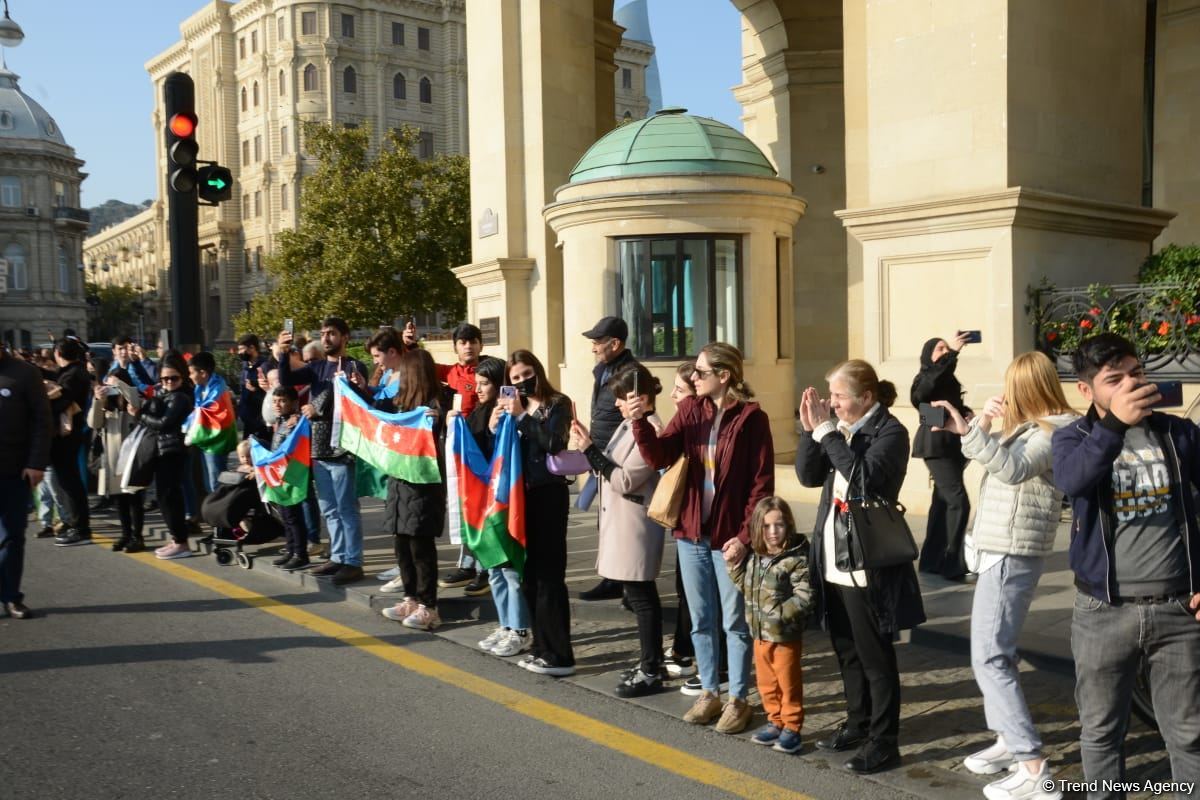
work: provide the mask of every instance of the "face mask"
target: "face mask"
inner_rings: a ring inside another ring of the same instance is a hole
[[[535,376],[514,384],[517,389],[520,396],[523,397],[527,397],[534,393],[537,387],[537,378]]]

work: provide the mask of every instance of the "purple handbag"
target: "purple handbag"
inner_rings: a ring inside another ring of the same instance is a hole
[[[591,472],[591,466],[584,452],[576,450],[563,450],[555,454],[547,454],[546,459],[547,468],[550,473],[558,476],[571,477]]]

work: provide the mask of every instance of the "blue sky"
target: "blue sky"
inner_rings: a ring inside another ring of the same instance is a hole
[[[201,0],[8,0],[11,17],[24,28],[26,39],[19,47],[4,52],[8,67],[21,76],[21,88],[50,112],[79,156],[87,162],[83,170],[91,176],[83,183],[83,206],[92,206],[112,198],[135,203],[154,197],[153,131],[149,120],[154,105],[144,63],[179,39],[179,24],[206,4]],[[682,105],[697,114],[713,117],[740,129],[739,109],[729,89],[740,81],[740,19],[729,0],[649,0],[651,26],[657,49],[665,105]]]

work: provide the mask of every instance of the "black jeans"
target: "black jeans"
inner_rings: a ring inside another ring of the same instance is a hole
[[[672,645],[672,653],[676,656],[692,658],[696,654],[691,639],[691,617],[681,572],[677,564],[675,572],[675,586],[677,598],[677,607]]]
[[[17,477],[0,478],[0,603],[23,601],[24,596],[21,590],[26,543],[25,530],[28,517],[26,508],[31,491],[28,481]]]
[[[283,523],[286,544],[285,549],[293,556],[308,560],[307,529],[304,510],[304,500],[300,503],[286,506],[273,505]]]
[[[143,533],[144,519],[144,490],[132,494],[122,493],[116,495],[116,502],[123,536],[131,536],[140,539]]]
[[[934,481],[934,487],[929,513],[925,540],[920,554],[919,569],[923,572],[938,572],[947,577],[954,578],[965,574],[966,568],[963,550],[963,543],[970,513],[970,503],[962,476],[968,460],[960,455],[923,459]]]
[[[437,548],[433,537],[395,534],[394,539],[394,547],[405,597],[411,597],[431,610],[437,607]]]
[[[566,534],[570,492],[565,484],[553,483],[526,491],[526,561],[522,587],[533,620],[531,653],[555,666],[571,666],[575,664],[570,638],[570,618],[569,601],[565,578],[567,555]]]
[[[186,471],[187,463],[186,454],[181,452],[158,456],[155,465],[155,486],[161,512],[173,542],[185,544],[189,538],[183,502],[183,481],[189,478]]]
[[[658,675],[662,666],[662,608],[655,581],[623,581],[624,595],[636,618],[640,645],[640,667],[643,672],[650,675]]]
[[[845,587],[827,582],[824,586],[827,603],[827,619],[832,644],[835,650],[843,680],[848,713],[846,726],[849,731],[868,735],[883,746],[896,747],[898,740],[900,713],[900,684],[896,657],[891,636],[880,633],[876,618],[867,601],[867,590]]]
[[[51,466],[61,489],[59,496],[61,503],[60,512],[67,527],[74,529],[83,534],[90,534],[90,521],[87,490],[82,477],[80,459],[82,440],[80,436],[73,434],[67,437],[58,437],[53,439],[51,447]]]

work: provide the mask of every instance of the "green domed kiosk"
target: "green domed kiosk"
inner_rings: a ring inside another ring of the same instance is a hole
[[[805,207],[763,152],[742,133],[716,120],[687,114],[684,108],[667,108],[646,119],[628,123],[604,135],[585,152],[543,212],[563,251],[564,332],[570,337],[588,329],[603,315],[623,317],[630,327],[629,349],[669,387],[678,363],[692,359],[708,341],[727,341],[741,348],[746,358],[746,377],[771,420],[777,460],[788,461],[794,453],[792,334],[792,236]],[[585,348],[567,347],[562,376],[565,392],[575,399],[591,397],[593,364]],[[665,393],[657,399],[664,419],[674,412]]]

